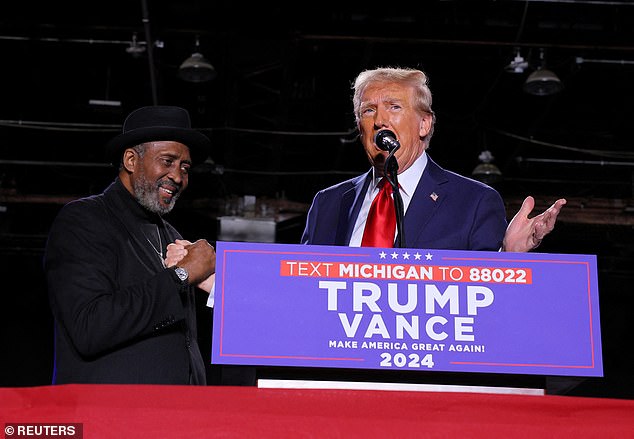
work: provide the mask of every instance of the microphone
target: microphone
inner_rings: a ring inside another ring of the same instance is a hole
[[[391,130],[383,129],[385,130],[378,131],[375,137],[375,144],[382,150],[390,152],[396,151],[400,146],[400,144],[396,138],[396,136]]]

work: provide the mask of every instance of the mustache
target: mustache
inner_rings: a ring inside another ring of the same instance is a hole
[[[179,194],[182,190],[182,184],[176,183],[169,179],[165,178],[160,180],[157,183],[157,188],[161,188],[161,187],[169,190],[173,192],[173,196]]]

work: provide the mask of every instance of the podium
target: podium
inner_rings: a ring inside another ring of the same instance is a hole
[[[527,394],[544,393],[546,377],[557,376],[577,378],[603,376],[599,316],[596,259],[591,255],[519,254],[509,253],[413,249],[389,249],[226,242],[217,242],[217,266],[212,351],[212,363],[256,368],[256,378],[281,385],[326,386],[329,381],[333,389],[373,382],[376,387],[410,385],[414,389],[428,389],[448,385],[447,390],[473,388],[476,392],[493,386],[501,391]]]

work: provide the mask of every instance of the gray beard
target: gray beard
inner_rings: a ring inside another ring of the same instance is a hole
[[[158,190],[160,182],[153,184],[145,179],[145,175],[141,175],[133,184],[134,195],[138,202],[145,208],[151,212],[161,215],[169,213],[173,208],[177,199],[180,195],[180,192],[173,196],[169,205],[164,206],[160,203]]]

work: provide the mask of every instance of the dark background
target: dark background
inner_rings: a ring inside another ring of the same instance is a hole
[[[566,392],[574,395],[634,398],[634,380],[631,373],[634,260],[632,227],[634,223],[632,139],[634,60],[634,3],[627,1],[424,1],[414,5],[364,4],[324,1],[288,6],[234,2],[109,0],[90,2],[5,2],[0,19],[0,248],[3,363],[0,369],[1,386],[45,385],[50,382],[52,366],[52,324],[41,267],[42,255],[49,224],[64,201],[101,191],[116,174],[103,161],[103,143],[119,132],[126,114],[141,105],[175,104],[189,109],[194,126],[209,135],[215,147],[209,161],[192,174],[190,187],[169,219],[187,238],[217,238],[217,218],[231,199],[251,194],[301,218],[278,238],[280,242],[298,242],[302,227],[301,216],[317,190],[366,170],[368,166],[352,127],[351,83],[361,70],[381,66],[417,67],[429,74],[438,121],[429,153],[441,166],[470,176],[482,151],[490,150],[504,178],[492,184],[503,194],[510,219],[526,194],[534,195],[541,210],[561,196],[569,200],[556,227],[539,252],[596,254],[598,259],[605,377],[583,380]],[[217,78],[205,83],[187,83],[178,77],[178,67],[193,51],[198,38],[200,50],[216,69]],[[521,89],[528,75],[540,66],[540,51],[546,67],[558,74],[564,89],[554,96],[532,96]],[[510,73],[506,67],[518,51],[528,64],[523,73]],[[203,339],[209,324],[208,311],[201,307],[200,323]],[[119,106],[90,105],[91,100],[119,101]]]

